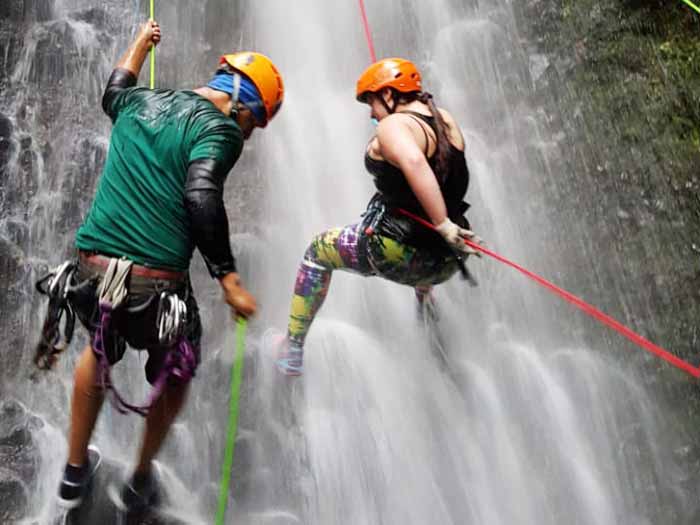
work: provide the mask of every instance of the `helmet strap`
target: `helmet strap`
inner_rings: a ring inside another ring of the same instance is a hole
[[[392,94],[392,98],[394,102],[394,108],[390,107],[384,98],[382,93],[380,92],[378,97],[382,104],[385,108],[388,113],[388,114],[392,114],[395,112],[396,106],[396,101],[395,92],[392,88],[391,92]]]

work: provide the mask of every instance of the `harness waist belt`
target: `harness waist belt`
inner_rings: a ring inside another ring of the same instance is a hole
[[[135,264],[133,264],[131,271],[132,275],[148,278],[175,281],[179,281],[184,280],[187,276],[187,272],[151,268]],[[109,266],[110,257],[83,251],[79,251],[80,262],[94,265],[105,269]]]

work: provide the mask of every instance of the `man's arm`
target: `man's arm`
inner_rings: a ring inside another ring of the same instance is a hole
[[[158,23],[154,20],[150,20],[143,24],[137,37],[117,63],[114,69],[124,69],[130,72],[136,77],[138,77],[144,62],[150,50],[161,41],[161,31]]]
[[[231,166],[226,163],[218,162],[212,159],[198,159],[190,163],[185,190],[185,205],[190,221],[190,226],[195,244],[202,255],[212,277],[218,279],[224,293],[224,298],[237,314],[247,317],[254,315],[257,309],[255,298],[241,285],[230,246],[228,220],[223,200],[223,185]]]
[[[212,277],[220,278],[229,273],[236,272],[235,261],[230,248],[228,219],[223,200],[223,185],[228,173],[228,167],[213,159],[199,159],[190,163],[185,188],[185,205],[190,221],[190,226],[194,242],[201,253]]]
[[[142,25],[139,33],[128,49],[117,63],[111,75],[102,98],[102,107],[106,114],[114,121],[118,111],[112,104],[125,89],[135,86],[138,76],[149,51],[160,42],[161,32],[158,23],[151,20]]]

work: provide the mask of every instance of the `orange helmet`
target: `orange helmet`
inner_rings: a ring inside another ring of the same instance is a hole
[[[368,93],[375,93],[384,88],[389,87],[405,93],[422,90],[421,77],[420,73],[414,64],[406,59],[398,58],[388,58],[376,62],[367,68],[360,77],[357,82],[356,97],[360,102],[364,102],[364,99]]]
[[[269,58],[259,53],[249,51],[223,55],[220,60],[220,65],[228,64],[232,68],[248,77],[260,93],[267,117],[262,127],[266,126],[268,121],[272,119],[281,106],[284,96],[284,87],[282,78],[278,70]]]

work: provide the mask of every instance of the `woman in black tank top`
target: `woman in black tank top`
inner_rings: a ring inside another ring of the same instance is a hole
[[[464,239],[481,242],[470,230],[464,214],[470,205],[463,201],[469,182],[469,174],[463,149],[463,140],[450,116],[448,120],[436,107],[430,95],[422,91],[420,73],[411,62],[401,59],[385,59],[370,66],[357,81],[357,100],[370,105],[372,118],[378,120],[377,132],[366,148],[365,165],[374,178],[377,191],[359,223],[329,230],[315,237],[308,248],[298,272],[291,309],[287,337],[280,346],[277,362],[278,369],[286,375],[301,375],[303,367],[303,345],[310,326],[328,291],[332,271],[336,269],[351,271],[366,276],[376,275],[414,288],[421,312],[434,312],[430,291],[433,285],[443,282],[455,274],[463,266],[466,255],[478,253],[465,244]],[[430,228],[413,219],[411,214],[433,224]]]

